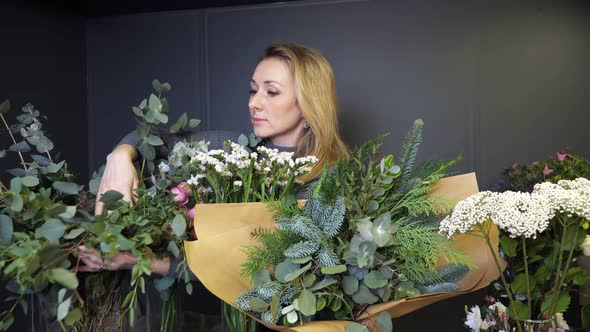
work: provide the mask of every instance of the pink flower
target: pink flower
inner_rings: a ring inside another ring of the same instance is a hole
[[[186,182],[181,182],[177,185],[177,189],[178,188],[184,191],[184,193],[188,196],[192,194],[192,191],[189,184]]]
[[[176,195],[171,199],[175,202],[180,204],[181,205],[185,205],[187,204],[189,199],[184,191],[178,187],[174,187],[173,189],[172,187],[171,193]]]
[[[516,162],[514,162],[511,167],[513,168],[511,169],[515,169],[520,165]]]
[[[555,171],[552,169],[548,168],[548,167],[546,164],[543,170],[543,175],[546,176],[547,176],[553,173]]]
[[[555,159],[560,162],[565,160],[568,155],[567,153],[563,153],[557,152],[556,155]]]
[[[196,210],[196,206],[191,209],[185,212],[188,217],[192,219],[194,219]]]

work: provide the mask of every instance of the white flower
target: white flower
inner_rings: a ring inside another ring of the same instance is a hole
[[[164,162],[161,162],[158,166],[160,173],[167,173],[170,169],[169,165]]]
[[[488,307],[490,310],[494,311],[497,309],[499,313],[506,313],[506,309],[507,310],[506,306],[501,303],[501,302],[498,301]]]
[[[452,213],[440,222],[439,233],[450,238],[457,233],[466,233],[474,226],[484,223],[490,216],[491,212],[491,204],[488,203],[496,198],[497,194],[489,191],[483,191],[467,198],[457,203]]]
[[[556,319],[552,320],[552,326],[555,327],[554,324],[555,320],[557,324],[556,328],[557,327],[559,329],[569,330],[570,328],[568,324],[565,320],[563,316],[563,313],[556,313],[554,317]]]
[[[472,330],[470,331],[478,332],[480,331],[482,323],[482,321],[480,309],[478,306],[473,306],[470,311],[467,312],[467,314],[466,319],[464,323]]]
[[[555,212],[565,214],[569,217],[573,217],[575,215],[583,218],[590,219],[590,180],[583,178],[578,178],[574,180],[561,180],[556,184],[546,182],[535,185],[534,192],[547,197],[551,200]]]
[[[583,242],[580,246],[581,250],[582,249],[585,256],[590,256],[590,235],[586,235],[586,236]]]
[[[493,206],[491,217],[495,224],[506,231],[512,238],[523,236],[527,238],[532,237],[536,237],[537,233],[543,232],[548,226],[550,221],[554,216],[552,205],[550,199],[546,196],[535,193],[531,194],[527,193],[507,191],[498,195]]]
[[[234,181],[233,185],[237,187],[241,187],[243,185],[242,181]]]

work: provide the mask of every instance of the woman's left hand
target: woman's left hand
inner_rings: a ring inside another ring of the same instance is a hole
[[[80,266],[78,271],[85,272],[95,272],[105,270],[114,271],[132,269],[138,259],[129,252],[122,252],[112,257],[101,257],[99,253],[96,249],[83,246],[79,246],[79,256],[84,265]]]

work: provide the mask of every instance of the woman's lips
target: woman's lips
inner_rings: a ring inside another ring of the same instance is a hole
[[[261,118],[252,117],[251,120],[253,124],[260,124],[264,122],[266,122],[266,120]]]

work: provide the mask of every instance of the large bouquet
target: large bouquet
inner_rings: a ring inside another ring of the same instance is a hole
[[[194,226],[200,240],[185,243],[190,266],[205,286],[222,299],[245,311],[263,323],[275,329],[341,331],[345,326],[352,331],[363,331],[368,327],[350,321],[373,317],[376,325],[384,331],[391,330],[391,318],[453,294],[448,292],[476,289],[485,285],[498,275],[487,271],[488,257],[473,250],[482,242],[463,239],[453,243],[437,233],[439,222],[453,203],[433,194],[438,182],[456,161],[429,163],[417,166],[413,163],[421,140],[422,121],[417,121],[411,130],[398,164],[391,155],[378,159],[379,138],[354,151],[350,159],[342,159],[309,188],[306,202],[298,204],[287,200],[265,204],[228,204],[199,207]],[[325,323],[309,323],[316,320],[332,320]]]
[[[154,80],[153,85],[155,92],[132,109],[138,118],[138,131],[141,139],[140,152],[142,156],[138,170],[141,182],[132,205],[122,200],[123,194],[113,191],[106,192],[100,199],[111,213],[94,217],[94,204],[100,177],[92,179],[89,191],[76,182],[65,161],[59,161],[52,155],[53,143],[43,132],[40,112],[29,104],[23,106],[21,114],[16,117],[17,123],[10,127],[4,115],[11,109],[8,100],[0,105],[0,115],[11,143],[7,151],[0,151],[0,157],[12,152],[18,157],[20,168],[9,170],[12,177],[8,185],[0,182],[0,276],[8,281],[8,289],[16,295],[5,299],[14,303],[10,309],[1,314],[0,330],[7,330],[13,321],[13,310],[20,307],[27,313],[31,313],[33,301],[40,304],[49,328],[76,331],[100,330],[124,325],[124,318],[129,314],[131,325],[135,317],[139,292],[145,292],[147,278],[151,275],[151,261],[153,257],[175,256],[183,257],[183,241],[191,238],[186,232],[189,219],[170,191],[176,185],[160,174],[155,166],[155,148],[164,144],[154,128],[168,122],[168,103],[162,95],[170,89],[170,85]],[[83,245],[95,249],[107,260],[123,251],[129,252],[137,258],[129,279],[127,271],[105,271],[100,273],[86,274],[79,271],[80,264],[79,249]],[[173,296],[176,283],[173,277],[154,278],[154,284],[165,300]],[[174,301],[168,301],[162,316],[161,330],[173,330]],[[184,281],[187,292],[192,291],[185,259],[181,258],[177,273],[179,281]],[[196,120],[189,121],[185,113],[170,129],[174,131],[198,124]]]

